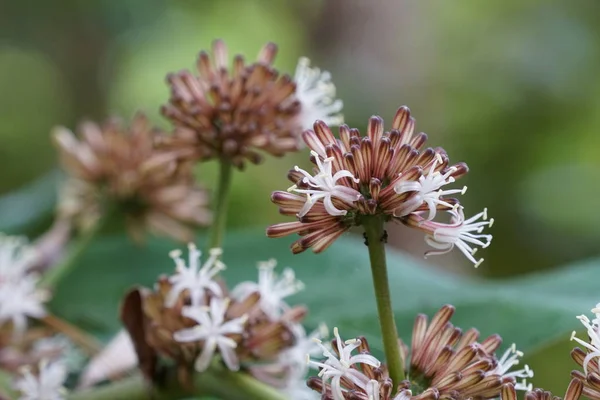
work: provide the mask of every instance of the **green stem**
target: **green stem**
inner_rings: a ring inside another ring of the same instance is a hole
[[[164,386],[157,392],[151,392],[147,382],[138,374],[104,386],[74,393],[67,397],[67,400],[148,400],[152,398],[159,398],[163,400],[172,400],[188,398],[192,395],[210,395],[225,399],[268,400],[286,400],[285,396],[274,389],[244,373],[227,371],[229,370],[215,371],[210,369],[195,376],[194,381],[196,390],[192,393],[186,393],[176,379],[175,375],[170,376]]]
[[[377,307],[385,354],[390,377],[396,387],[405,378],[403,362],[400,356],[400,351],[398,341],[398,337],[391,300],[387,271],[384,238],[385,233],[384,228],[384,222],[382,218],[378,216],[364,217],[363,223],[367,240]]]
[[[214,205],[215,207],[215,215],[211,230],[209,241],[209,248],[218,248],[222,246],[226,223],[229,198],[233,168],[231,163],[224,159],[220,159],[220,172],[217,192]]]
[[[45,272],[40,283],[41,287],[49,288],[53,288],[76,267],[80,258],[99,232],[101,231],[106,223],[109,219],[111,213],[107,213],[100,217],[93,226],[80,237],[71,249],[62,263],[51,268]]]

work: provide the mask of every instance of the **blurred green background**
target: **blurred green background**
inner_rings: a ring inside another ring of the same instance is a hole
[[[214,38],[224,38],[232,52],[239,52],[252,59],[266,40],[279,44],[278,68],[292,74],[298,57],[306,55],[317,65],[332,72],[349,126],[364,129],[369,116],[377,113],[389,121],[399,105],[410,105],[419,130],[429,133],[429,145],[445,147],[453,161],[466,161],[472,170],[460,183],[470,187],[463,201],[470,215],[486,207],[495,219],[493,246],[481,252],[487,261],[475,272],[458,253],[426,260],[448,269],[500,278],[546,269],[600,254],[600,213],[595,211],[600,197],[600,28],[600,4],[597,0],[557,1],[538,0],[386,1],[345,0],[264,1],[63,0],[51,2],[3,1],[0,9],[0,158],[0,228],[36,236],[50,223],[56,158],[48,133],[55,124],[72,127],[83,118],[102,119],[113,114],[130,117],[138,108],[148,113],[157,125],[169,128],[157,110],[169,97],[164,78],[167,72],[193,67],[198,51],[209,47]],[[236,176],[229,223],[233,227],[263,226],[282,220],[268,199],[270,191],[287,187],[286,171],[295,164],[306,164],[306,153],[268,161]],[[426,249],[421,235],[396,226],[389,234],[393,244],[418,258]],[[214,186],[216,167],[210,164],[201,166],[197,172],[209,187]],[[28,186],[37,196],[27,201],[13,192]]]

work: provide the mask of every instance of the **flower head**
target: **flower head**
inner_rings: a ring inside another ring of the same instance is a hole
[[[229,69],[228,50],[223,40],[213,42],[212,57],[204,50],[200,53],[197,64],[198,77],[188,70],[170,74],[167,78],[171,91],[169,102],[162,107],[162,113],[174,123],[177,128],[174,137],[164,143],[170,148],[178,152],[181,156],[203,160],[221,157],[227,159],[237,167],[243,168],[246,162],[257,163],[261,161],[263,152],[278,156],[299,149],[299,137],[308,117],[330,117],[337,122],[341,103],[333,101],[335,91],[328,74],[309,68],[306,61],[301,60],[295,81],[287,75],[282,75],[272,66],[278,48],[272,43],[268,43],[260,50],[257,60],[248,65],[240,54],[234,57],[233,65]]]
[[[310,68],[310,59],[303,57],[299,59],[294,78],[296,85],[296,90],[295,95],[301,106],[301,111],[300,115],[303,129],[311,128],[315,121],[320,120],[324,121],[326,124],[338,126],[343,124],[343,117],[341,114],[343,104],[341,100],[335,100],[336,90],[335,86],[331,80],[331,74],[326,71],[322,71],[318,68]]]
[[[46,315],[46,312],[43,303],[49,299],[49,294],[45,291],[41,290],[36,287],[39,277],[34,273],[29,273],[20,277],[19,281],[7,282],[0,284],[0,325],[8,321],[12,322],[15,335],[20,336],[25,330],[27,326],[27,317],[40,318]]]
[[[441,230],[436,236],[427,230],[428,242],[438,249],[449,250],[456,246],[471,260],[473,252],[467,243],[475,244],[472,239],[484,239],[489,243],[490,235],[473,237],[473,230],[480,234],[480,228],[491,223],[474,223],[474,219],[465,220],[457,200],[447,196],[455,194],[464,194],[466,188],[454,189],[446,187],[468,172],[468,167],[463,163],[449,165],[449,158],[442,148],[423,148],[427,137],[424,133],[415,134],[414,129],[415,122],[407,107],[401,107],[397,112],[390,131],[384,131],[383,120],[379,117],[371,117],[365,136],[343,124],[339,129],[339,138],[335,137],[328,125],[322,121],[315,122],[313,130],[303,132],[303,139],[311,150],[311,160],[316,167],[313,174],[296,166],[287,176],[294,184],[287,192],[277,191],[272,194],[272,201],[279,206],[281,214],[297,217],[297,221],[277,224],[266,229],[269,237],[281,237],[296,233],[302,237],[292,244],[292,251],[297,254],[311,247],[315,253],[323,251],[352,226],[362,225],[365,217],[377,215],[388,221],[393,220],[416,228],[422,221],[429,221]],[[432,221],[441,211],[450,213],[453,219],[449,225]]]
[[[278,277],[274,270],[277,264],[275,260],[271,260],[259,263],[259,276],[258,283],[252,282],[244,282],[235,287],[230,295],[237,300],[243,300],[253,293],[260,293],[259,307],[270,319],[275,320],[281,317],[282,313],[290,308],[284,300],[284,299],[298,292],[304,288],[303,284],[295,278],[294,271],[290,268],[286,268],[283,272],[282,276]]]
[[[47,359],[40,362],[37,375],[34,375],[29,367],[25,367],[22,371],[22,377],[15,382],[15,387],[21,394],[20,400],[61,400],[65,398],[66,390],[63,385],[67,376],[67,370],[65,366],[61,361],[47,362]]]
[[[9,321],[12,322],[13,333],[17,338],[25,332],[28,317],[41,318],[46,314],[43,304],[49,299],[49,293],[37,288],[39,278],[38,274],[30,270],[36,258],[36,251],[27,244],[24,238],[0,234],[0,326]]]
[[[144,114],[137,114],[128,128],[116,120],[111,120],[100,126],[89,121],[81,125],[78,138],[66,128],[56,128],[53,134],[54,141],[59,150],[62,162],[70,177],[62,193],[58,211],[65,217],[74,218],[83,228],[95,222],[102,210],[102,205],[108,201],[125,214],[130,232],[134,238],[140,239],[146,229],[188,242],[194,234],[190,227],[205,225],[210,222],[210,215],[206,208],[208,198],[204,190],[195,184],[191,164],[179,161],[175,154],[155,148],[155,144],[164,133],[152,129]]]
[[[477,341],[479,333],[473,328],[465,332],[449,323],[454,310],[453,306],[445,306],[428,322],[426,315],[419,315],[414,324],[411,348],[401,345],[401,356],[404,360],[406,380],[395,384],[388,378],[387,368],[384,364],[378,365],[367,364],[355,369],[341,381],[341,386],[333,382],[329,384],[325,378],[328,370],[339,375],[343,368],[314,364],[322,369],[318,378],[309,378],[308,383],[310,387],[323,393],[325,399],[340,400],[358,399],[371,400],[419,400],[443,398],[457,400],[472,398],[477,399],[490,399],[499,397],[504,384],[510,384],[513,390],[528,390],[532,388],[524,380],[534,375],[526,364],[523,369],[513,370],[521,354],[513,345],[499,359],[494,355],[501,342],[500,337],[494,334],[481,342]],[[370,355],[369,347],[361,337],[360,355],[365,356]],[[342,366],[349,365],[349,361],[340,356]],[[524,379],[517,383],[518,378]]]
[[[188,265],[186,266],[179,250],[174,250],[170,254],[176,265],[176,273],[168,278],[172,286],[165,302],[166,307],[172,307],[179,297],[181,293],[187,290],[189,294],[191,306],[205,305],[205,293],[208,289],[215,295],[219,297],[223,295],[221,288],[217,282],[212,279],[226,267],[218,258],[222,255],[222,249],[210,249],[210,256],[206,262],[200,268],[200,261],[201,253],[194,244],[190,243],[188,247],[189,254]]]
[[[320,369],[319,376],[323,383],[322,395],[326,394],[326,386],[329,380],[331,380],[331,390],[335,399],[344,400],[342,380],[351,382],[355,386],[365,391],[369,380],[365,374],[361,372],[360,366],[364,365],[377,368],[381,365],[380,361],[371,355],[363,353],[352,355],[353,351],[360,347],[362,343],[360,339],[353,339],[343,342],[336,327],[334,328],[335,344],[333,352],[320,343],[320,346],[326,359],[322,362],[309,359],[309,366]]]
[[[572,350],[571,356],[576,363],[583,368],[583,372],[576,370],[571,372],[571,376],[575,379],[582,381],[584,386],[583,393],[586,397],[596,400],[600,400],[600,381],[598,378],[600,374],[599,360],[600,356],[600,333],[599,304],[591,312],[595,314],[595,318],[591,320],[585,315],[576,316],[584,326],[587,332],[588,340],[586,341],[576,337],[576,332],[572,331],[571,340],[575,341],[583,347],[583,349],[577,347]]]
[[[229,303],[229,299],[224,299],[212,298],[209,307],[185,307],[182,312],[184,317],[191,319],[197,323],[195,326],[175,332],[173,337],[176,341],[185,343],[203,341],[202,350],[194,365],[197,371],[201,372],[207,369],[213,357],[216,350],[218,349],[227,367],[231,370],[237,371],[239,368],[239,361],[235,351],[237,343],[230,335],[240,335],[244,330],[244,326],[247,320],[245,316],[225,321],[225,316]]]

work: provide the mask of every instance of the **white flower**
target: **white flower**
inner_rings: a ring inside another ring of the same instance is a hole
[[[291,268],[286,268],[283,273],[280,279],[274,271],[276,265],[276,261],[272,259],[268,261],[259,263],[259,274],[258,283],[252,282],[244,282],[236,286],[231,293],[232,297],[240,301],[257,291],[260,295],[259,306],[266,315],[273,320],[278,319],[283,311],[287,310],[289,307],[282,299],[297,293],[304,288],[303,283],[296,279],[294,272]]]
[[[506,377],[522,378],[522,382],[517,382],[514,386],[516,390],[531,391],[533,387],[531,383],[527,384],[526,379],[534,377],[534,372],[530,369],[528,365],[524,365],[525,368],[511,371],[510,370],[513,366],[518,365],[520,361],[519,358],[523,356],[523,352],[516,350],[516,344],[513,343],[505,352],[499,360],[497,367],[489,374],[497,374]]]
[[[39,372],[37,376],[33,375],[29,367],[25,367],[22,371],[22,377],[15,382],[15,389],[19,391],[21,395],[18,399],[22,400],[61,400],[65,398],[66,390],[63,385],[67,375],[67,370],[64,364],[60,361],[55,361],[49,364],[47,360],[42,360],[39,365]]]
[[[598,319],[598,314],[593,321],[590,321],[588,317],[584,315],[576,316],[578,318],[587,330],[588,337],[590,338],[590,343],[582,340],[576,337],[576,332],[572,331],[571,340],[574,340],[585,348],[589,350],[589,352],[586,356],[583,362],[584,373],[587,375],[587,367],[589,363],[593,358],[600,357],[600,341]],[[597,305],[591,312],[597,313],[598,309]]]
[[[288,380],[285,387],[282,390],[283,394],[288,398],[292,400],[317,400],[321,399],[321,395],[316,392],[307,386],[306,379],[304,375],[298,375]]]
[[[351,204],[359,199],[361,195],[358,191],[347,186],[337,184],[338,180],[347,177],[358,183],[360,181],[349,171],[345,170],[341,170],[332,175],[332,164],[333,158],[325,158],[322,162],[317,152],[311,151],[317,162],[318,172],[314,177],[306,171],[295,165],[295,170],[305,175],[302,182],[310,186],[310,189],[299,189],[295,184],[287,190],[292,191],[297,193],[306,194],[307,200],[305,204],[298,214],[299,217],[306,215],[318,200],[323,199],[325,209],[330,215],[337,216],[346,215],[348,211],[338,209],[333,205],[332,198],[337,198],[347,203]]]
[[[237,346],[237,343],[226,335],[235,334],[241,334],[248,317],[245,316],[227,321],[224,321],[226,311],[229,304],[229,299],[212,298],[209,307],[202,307],[196,306],[183,308],[182,315],[197,322],[196,326],[178,331],[174,333],[174,339],[179,342],[187,342],[204,341],[203,349],[195,364],[196,371],[202,372],[207,369],[214,354],[217,347],[227,367],[231,370],[235,371],[239,370],[239,361],[234,350]]]
[[[441,187],[455,182],[454,177],[450,176],[458,169],[455,167],[450,167],[444,175],[439,171],[435,171],[437,165],[443,163],[443,159],[439,153],[436,153],[436,157],[428,173],[420,176],[418,181],[404,181],[400,182],[394,186],[394,190],[398,195],[407,192],[416,192],[405,205],[394,211],[394,215],[399,217],[407,215],[417,209],[425,202],[429,209],[427,220],[432,220],[436,215],[438,205],[450,208],[454,206],[439,197],[459,193],[464,194],[468,188],[465,186],[461,189],[456,189],[442,190]]]
[[[224,269],[225,265],[217,258],[222,254],[222,250],[217,248],[210,250],[210,257],[206,261],[201,268],[200,263],[201,252],[191,242],[188,246],[189,256],[187,267],[185,262],[181,257],[181,251],[175,250],[170,253],[171,258],[175,261],[176,267],[176,273],[169,277],[169,282],[173,285],[165,301],[166,307],[172,307],[176,302],[178,297],[183,291],[188,290],[192,306],[204,305],[206,299],[204,299],[206,290],[210,290],[213,294],[219,297],[223,295],[221,288],[218,283],[213,280],[214,276]]]
[[[483,259],[475,260],[474,255],[479,247],[484,248],[489,246],[493,236],[489,234],[481,234],[485,226],[492,227],[494,219],[487,220],[487,209],[480,213],[466,220],[465,219],[462,206],[457,208],[448,211],[452,216],[449,224],[441,223],[427,220],[418,215],[420,213],[413,213],[408,216],[408,224],[426,232],[425,241],[437,250],[426,252],[424,256],[444,254],[449,252],[456,246],[470,261],[474,263],[476,268],[483,262]],[[482,221],[477,222],[480,218]]]
[[[301,105],[301,122],[303,129],[307,129],[311,128],[316,120],[322,120],[328,125],[339,125],[343,124],[343,117],[340,112],[342,110],[343,104],[341,100],[335,100],[336,91],[335,86],[331,81],[331,76],[329,72],[325,71],[321,72],[319,68],[310,68],[310,59],[303,57],[299,59],[294,79],[296,86],[295,96]]]
[[[27,325],[27,317],[40,318],[47,314],[42,304],[49,299],[49,294],[45,291],[36,289],[36,285],[39,279],[37,274],[30,273],[20,277],[19,281],[10,281],[0,282],[0,326],[7,321],[11,320],[13,324],[13,331],[16,336],[20,336],[26,329]]]
[[[381,364],[376,358],[371,355],[366,354],[352,355],[352,351],[359,347],[362,342],[358,339],[353,339],[343,342],[339,335],[338,329],[334,327],[334,334],[336,338],[337,346],[339,357],[320,343],[323,354],[327,359],[323,362],[314,361],[309,358],[308,362],[311,367],[317,368],[321,368],[318,376],[322,378],[323,384],[323,390],[325,390],[325,385],[330,378],[334,400],[344,400],[341,383],[341,379],[345,378],[349,380],[354,384],[366,391],[369,378],[358,370],[350,367],[355,364],[366,364],[378,368]]]

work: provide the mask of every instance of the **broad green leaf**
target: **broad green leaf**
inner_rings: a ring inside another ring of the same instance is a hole
[[[505,339],[505,347],[514,342],[526,353],[558,338],[568,338],[571,331],[580,327],[575,316],[589,310],[598,300],[596,286],[600,278],[600,269],[597,262],[584,263],[545,274],[497,282],[458,276],[427,266],[401,253],[389,250],[388,254],[389,274],[399,332],[403,339],[410,341],[413,320],[418,313],[432,314],[443,304],[452,304],[458,308],[452,323],[464,329],[476,326],[484,337],[497,332]],[[376,311],[366,248],[358,237],[344,236],[324,253],[317,255],[311,253],[292,255],[288,247],[290,239],[267,239],[262,230],[228,234],[224,257],[228,269],[223,273],[230,287],[244,280],[257,279],[256,262],[276,257],[280,267],[289,266],[295,269],[297,275],[307,286],[303,292],[290,299],[292,304],[306,304],[310,311],[307,324],[314,327],[321,321],[331,327],[338,326],[344,338],[365,334],[376,354],[381,355]],[[159,274],[172,272],[173,264],[167,255],[171,249],[184,246],[154,239],[145,247],[136,246],[120,235],[101,239],[91,247],[82,259],[79,267],[60,284],[51,306],[57,314],[100,335],[107,335],[119,329],[118,314],[119,300],[128,288],[135,284],[151,285]],[[575,365],[565,365],[566,374]]]
[[[20,232],[52,213],[56,202],[57,185],[61,178],[61,173],[57,170],[52,170],[39,178],[28,184],[18,190],[11,192],[0,197],[0,232]]]

